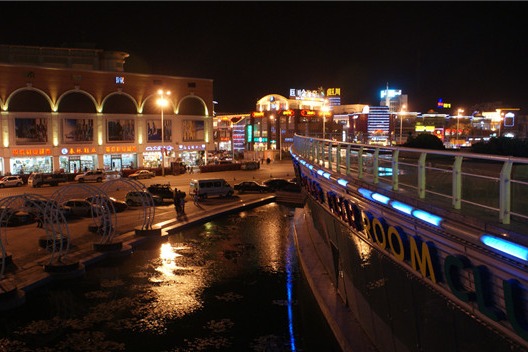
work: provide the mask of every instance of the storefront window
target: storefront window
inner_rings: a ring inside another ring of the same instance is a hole
[[[64,170],[65,172],[70,173],[78,173],[97,169],[98,162],[97,161],[97,155],[72,155],[68,156],[61,156],[59,159],[60,168]]]
[[[34,172],[41,172],[48,173],[53,172],[52,161],[52,157],[36,157],[32,158],[11,158],[11,174],[28,174]]]
[[[104,169],[107,170],[121,171],[123,169],[127,169],[127,168],[131,169],[136,167],[137,163],[137,154],[104,154]]]

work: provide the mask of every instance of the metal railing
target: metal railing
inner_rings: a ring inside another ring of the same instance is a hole
[[[324,168],[342,178],[357,179],[379,187],[386,185],[394,191],[422,199],[436,196],[450,200],[452,209],[461,209],[468,204],[495,214],[501,223],[510,224],[512,217],[524,221],[528,220],[528,158],[509,157],[453,151],[445,151],[359,144],[295,135],[292,152],[313,164]]]

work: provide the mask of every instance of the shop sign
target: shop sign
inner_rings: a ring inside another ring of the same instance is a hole
[[[12,149],[12,155],[15,156],[34,156],[51,155],[52,153],[50,148],[14,148],[16,149]]]
[[[68,148],[63,148],[61,149],[61,153],[62,155],[75,154],[96,154],[97,152],[96,148],[94,147],[72,147]]]
[[[105,153],[130,153],[137,152],[137,147],[133,145],[131,146],[105,146]]]
[[[316,112],[312,110],[301,110],[300,112],[301,116],[305,117],[309,117],[317,115],[316,114]]]
[[[201,144],[203,145],[179,145],[179,150],[205,150],[205,144]]]
[[[264,117],[264,112],[252,112],[251,115],[254,118],[259,118]]]

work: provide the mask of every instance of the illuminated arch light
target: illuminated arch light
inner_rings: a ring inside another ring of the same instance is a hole
[[[366,198],[371,200],[375,200],[371,197],[373,193],[373,192],[369,190],[363,188],[359,188],[358,191],[358,192]]]
[[[324,172],[323,175],[323,177],[327,178],[325,179],[330,179],[331,174],[327,172]]]
[[[313,165],[309,164],[307,164],[307,167],[311,170],[313,170]]]
[[[528,248],[526,247],[509,241],[492,235],[485,234],[480,237],[481,242],[487,246],[520,259],[527,261],[528,259]]]
[[[347,181],[343,179],[339,179],[338,178],[337,183],[340,185],[344,187],[346,187],[348,185],[348,181]]]
[[[317,174],[323,176],[325,172],[323,170],[319,169],[318,171],[317,169]]]
[[[419,209],[414,209],[416,210],[412,211],[412,216],[413,216],[428,223],[433,225],[439,227],[443,219],[440,217]]]

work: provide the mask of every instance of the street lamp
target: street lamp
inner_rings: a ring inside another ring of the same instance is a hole
[[[165,91],[161,89],[158,92],[159,97],[156,103],[160,106],[161,110],[161,160],[162,172],[162,176],[165,176],[165,167],[164,156],[165,152],[164,143],[164,107],[168,105],[168,101],[166,98],[172,93],[169,91]]]
[[[402,129],[403,123],[402,125],[403,117],[403,112],[407,111],[406,110],[406,105],[402,105],[402,107],[400,113],[400,129],[399,144],[403,143],[402,142]]]
[[[457,114],[457,119],[456,136],[456,142],[458,146],[459,144],[459,122],[460,114],[464,112],[464,110],[462,109],[458,109]]]
[[[326,98],[323,102],[321,110],[322,112],[323,123],[322,128],[323,126],[322,135],[322,139],[325,139],[325,134],[326,126],[325,128],[326,116],[326,111],[328,111],[328,107],[325,106],[325,105],[327,101]]]

